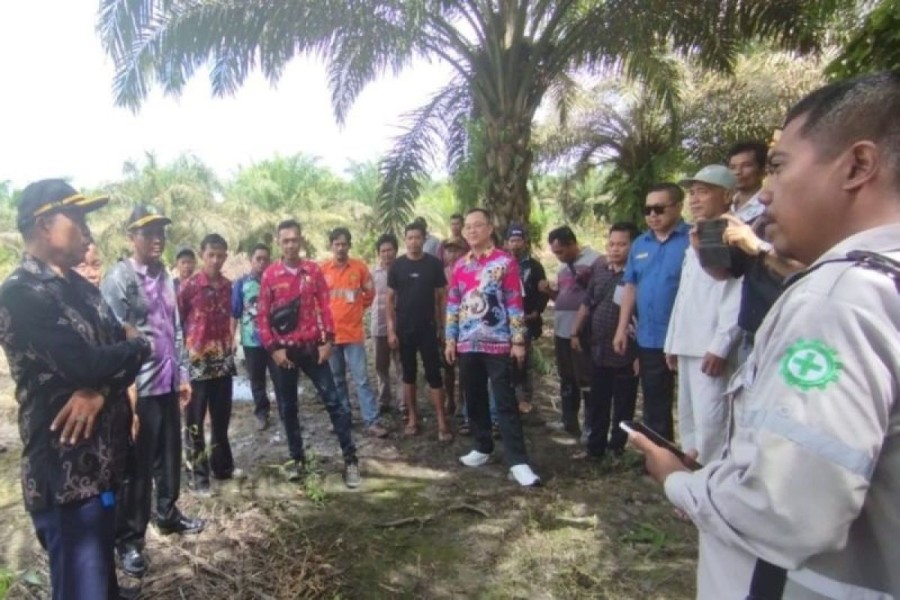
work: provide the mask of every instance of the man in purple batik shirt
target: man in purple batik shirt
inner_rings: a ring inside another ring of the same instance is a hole
[[[144,539],[151,516],[152,487],[156,486],[155,522],[160,533],[197,533],[205,526],[202,520],[185,517],[176,506],[180,490],[181,460],[181,406],[190,400],[190,383],[184,358],[182,335],[173,282],[161,259],[166,239],[165,227],[172,222],[150,207],[140,206],[135,208],[126,226],[133,249],[132,257],[118,261],[104,278],[101,287],[102,294],[120,321],[134,326],[152,342],[153,352],[142,366],[131,394],[131,399],[140,424],[135,440],[134,472],[121,491],[117,510],[116,539],[118,560],[124,572],[140,578],[147,568],[143,553]]]

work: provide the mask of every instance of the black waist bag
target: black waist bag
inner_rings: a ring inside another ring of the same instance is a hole
[[[270,319],[271,328],[279,335],[287,335],[294,331],[298,326],[300,302],[299,296],[287,304],[272,311]]]

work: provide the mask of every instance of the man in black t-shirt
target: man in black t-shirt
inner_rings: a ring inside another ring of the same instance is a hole
[[[396,259],[388,273],[387,317],[388,341],[391,348],[399,349],[402,371],[404,402],[407,408],[407,423],[404,434],[413,435],[419,433],[419,417],[416,404],[417,353],[421,355],[426,378],[437,417],[440,441],[451,441],[453,437],[448,425],[444,410],[444,393],[441,372],[439,333],[443,331],[444,303],[447,283],[442,262],[423,251],[425,231],[421,225],[415,222],[405,227],[406,255]]]

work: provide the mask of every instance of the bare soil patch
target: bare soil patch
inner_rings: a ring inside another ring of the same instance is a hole
[[[286,482],[280,468],[288,456],[283,431],[277,418],[266,432],[257,432],[250,403],[236,403],[230,435],[237,462],[249,475],[246,480],[214,483],[214,497],[199,499],[183,488],[181,506],[185,513],[207,517],[210,526],[196,537],[162,537],[150,529],[147,552],[151,564],[139,597],[165,599],[201,598],[220,599],[364,598],[685,599],[693,597],[697,538],[692,526],[677,520],[657,487],[643,473],[639,457],[630,453],[597,465],[571,461],[576,441],[545,426],[557,417],[553,399],[558,396],[554,374],[540,377],[535,411],[526,417],[526,436],[534,467],[546,482],[543,488],[522,490],[508,480],[499,442],[494,461],[480,470],[464,469],[456,458],[469,450],[469,438],[459,437],[450,445],[438,444],[433,420],[427,419],[422,436],[404,439],[398,415],[387,417],[393,434],[385,441],[367,438],[356,428],[364,479],[361,489],[349,491],[341,483],[339,450],[325,412],[307,382],[302,389],[301,418],[308,447],[315,453],[323,474],[302,486]],[[0,442],[10,449],[0,455],[0,587],[5,576],[9,598],[46,598],[48,593],[46,562],[22,507],[18,479],[19,446],[15,426],[15,408],[7,373],[0,373]],[[552,352],[546,339],[539,346],[548,360]],[[420,404],[427,418],[430,412],[424,399]]]

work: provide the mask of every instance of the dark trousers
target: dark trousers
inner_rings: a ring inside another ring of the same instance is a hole
[[[235,469],[228,433],[232,409],[232,376],[227,376],[206,380],[192,381],[192,399],[186,411],[186,444],[188,448],[190,471],[195,484],[205,485],[209,483],[210,469],[214,476],[221,479],[230,477]],[[207,452],[204,433],[204,421],[208,410],[211,426],[211,449]]]
[[[632,366],[613,368],[594,365],[591,390],[585,409],[585,420],[588,425],[589,433],[587,441],[587,452],[593,456],[602,456],[608,448],[614,451],[623,451],[628,435],[619,428],[619,422],[634,419],[638,382],[638,377],[634,375]]]
[[[427,327],[423,327],[413,332],[402,333],[398,335],[400,357],[402,372],[402,380],[404,384],[415,384],[417,377],[417,354],[421,356],[426,380],[431,389],[443,389],[443,383],[441,375],[442,362],[440,357],[441,351],[435,330]]]
[[[517,403],[511,380],[511,360],[508,354],[499,355],[467,352],[459,354],[458,359],[461,381],[469,420],[476,450],[483,453],[492,453],[493,443],[488,386],[489,381],[496,401],[497,417],[507,463],[512,466],[528,462],[523,431]]]
[[[114,559],[115,529],[115,507],[103,505],[102,499],[98,496],[79,502],[56,506],[30,514],[42,548],[48,551],[53,600],[115,600],[119,598]]]
[[[583,397],[585,405],[588,401],[591,378],[591,360],[588,352],[576,352],[572,350],[570,339],[556,336],[554,342],[558,373],[560,381],[560,393],[562,409],[562,422],[566,430],[572,433],[580,432],[579,421],[579,413]],[[585,345],[586,350],[590,347]]]
[[[136,410],[140,423],[139,433],[135,441],[134,468],[119,491],[116,512],[116,540],[120,550],[130,546],[142,549],[146,531],[151,515],[152,494],[154,483],[156,488],[156,520],[162,522],[171,522],[180,517],[176,505],[180,493],[181,445],[181,418],[178,394],[174,393],[138,398]]]
[[[674,440],[673,408],[674,392],[674,376],[667,366],[663,350],[656,349],[638,348],[641,387],[643,392],[643,421],[650,428],[669,440]]]
[[[281,419],[285,429],[291,458],[296,461],[305,462],[304,446],[299,422],[297,385],[300,369],[310,379],[324,404],[337,436],[345,462],[356,463],[356,448],[352,439],[351,426],[351,416],[349,408],[341,402],[337,392],[331,370],[328,363],[319,364],[317,351],[313,349],[309,351],[289,349],[287,353],[288,357],[297,368],[293,369],[280,368],[276,383],[281,392],[276,394]]]
[[[255,407],[253,412],[257,418],[269,417],[270,411],[270,402],[266,390],[266,373],[267,369],[272,382],[275,393],[279,394],[279,389],[275,382],[278,370],[269,353],[263,347],[253,347],[243,346],[247,372]]]

